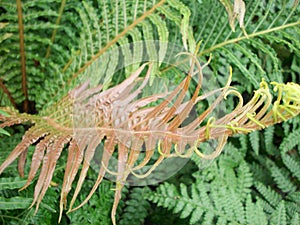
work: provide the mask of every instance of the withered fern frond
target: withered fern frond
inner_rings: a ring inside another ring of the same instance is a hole
[[[288,119],[299,114],[300,110],[300,86],[294,83],[282,84],[273,82],[274,91],[279,93],[277,99],[273,102],[271,93],[266,81],[262,81],[259,88],[248,103],[244,104],[241,94],[230,86],[231,72],[226,86],[204,95],[200,95],[202,83],[202,66],[192,54],[186,53],[190,59],[190,72],[173,91],[139,98],[139,94],[148,82],[152,69],[152,63],[144,64],[121,84],[103,91],[101,86],[90,88],[87,82],[73,90],[57,104],[45,111],[40,115],[34,115],[22,114],[10,108],[0,108],[10,116],[0,114],[1,128],[30,121],[34,125],[26,132],[21,143],[14,149],[0,167],[0,174],[10,164],[19,157],[18,171],[24,177],[24,168],[27,150],[30,145],[36,146],[32,159],[28,180],[23,189],[29,185],[41,167],[35,190],[32,204],[38,208],[49,186],[58,160],[64,147],[67,146],[68,154],[62,186],[60,205],[60,220],[63,211],[67,204],[67,197],[77,174],[79,173],[77,184],[69,208],[69,212],[76,210],[88,201],[100,184],[105,174],[109,173],[116,177],[116,185],[113,209],[111,213],[113,224],[116,224],[115,217],[117,207],[121,197],[121,191],[129,175],[133,175],[139,178],[147,177],[166,159],[172,157],[179,157],[188,158],[194,153],[205,159],[213,159],[220,154],[229,137],[237,133],[248,133]],[[87,175],[91,162],[95,156],[95,149],[103,142],[103,151],[97,180],[85,200],[79,205],[74,207],[75,202]],[[216,107],[229,95],[237,96],[239,102],[233,111],[220,118],[215,118],[211,116]],[[191,122],[187,124],[183,123],[190,113],[193,107],[209,96],[216,93],[220,94],[211,105]],[[207,154],[200,151],[199,145],[210,139],[218,140],[218,144],[214,152]],[[198,75],[199,81],[190,100],[185,100],[192,78]],[[159,156],[146,173],[142,174],[138,172],[147,165],[153,157],[155,152],[159,152]],[[117,171],[110,171],[109,166],[113,154],[118,154]],[[146,67],[148,68],[145,77],[139,77]],[[142,148],[146,148],[145,154],[141,154]],[[140,86],[135,80],[142,80]]]

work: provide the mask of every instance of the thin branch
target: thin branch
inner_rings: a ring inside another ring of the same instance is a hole
[[[3,82],[3,81],[0,77],[0,89],[2,89],[5,94],[6,94],[12,105],[16,108],[16,103],[13,97],[12,96],[12,95]]]
[[[55,25],[59,25],[62,17],[63,12],[66,2],[66,0],[62,0],[61,5],[59,11],[59,15],[56,20]],[[56,27],[53,31],[51,39],[51,42],[53,45],[55,37],[57,32],[57,28]],[[48,58],[50,54],[51,50],[51,47],[49,43],[49,46],[48,46],[45,58]]]
[[[295,22],[280,26],[254,33],[247,35],[249,36],[244,36],[236,38],[220,43],[199,53],[198,56],[206,55],[206,54],[210,53],[215,50],[223,47],[230,44],[238,42],[243,40],[252,38],[258,36],[273,32],[291,27],[297,26],[300,25],[300,21],[296,21],[298,22]]]
[[[105,47],[104,47],[94,56],[87,62],[86,62],[84,66],[79,69],[76,73],[74,73],[72,77],[68,82],[69,83],[74,79],[87,68],[96,60],[103,54],[113,45],[116,43],[124,36],[133,28],[154,12],[157,8],[161,6],[167,0],[162,0],[156,4],[149,10],[145,12],[142,16],[137,19],[131,24],[127,27],[112,40],[108,43],[107,43]]]
[[[24,29],[22,11],[22,5],[21,0],[16,0],[17,6],[18,20],[19,30],[20,48],[20,54],[22,78],[22,91],[25,97],[23,108],[23,109],[26,113],[28,110],[28,92],[27,88],[26,71],[26,60],[25,53],[24,34]]]

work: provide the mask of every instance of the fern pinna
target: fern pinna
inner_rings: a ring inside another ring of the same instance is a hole
[[[242,96],[230,86],[231,75],[227,85],[219,90],[220,94],[213,104],[193,121],[186,125],[182,124],[194,105],[206,98],[208,94],[199,96],[203,78],[201,64],[189,53],[184,53],[190,57],[192,65],[189,73],[174,91],[168,94],[163,94],[154,95],[135,100],[138,95],[149,80],[153,64],[144,64],[128,78],[117,86],[101,91],[101,86],[89,90],[87,82],[72,91],[48,112],[41,116],[21,114],[10,108],[1,109],[10,115],[1,115],[1,128],[29,121],[34,125],[25,134],[22,141],[12,152],[0,167],[0,173],[19,156],[18,167],[20,175],[24,177],[24,166],[28,147],[32,144],[36,145],[27,182],[23,188],[27,187],[35,176],[41,163],[42,167],[36,186],[32,205],[36,204],[37,209],[49,186],[52,178],[56,163],[65,145],[68,144],[68,159],[66,164],[64,181],[62,187],[60,204],[61,212],[67,203],[66,199],[76,175],[82,163],[81,171],[73,197],[71,201],[69,211],[76,210],[88,201],[99,185],[107,172],[116,176],[116,185],[114,205],[112,211],[112,219],[114,224],[117,205],[121,197],[121,191],[130,173],[138,177],[144,177],[148,175],[165,159],[171,157],[190,157],[193,152],[205,159],[212,159],[218,156],[226,143],[228,137],[236,133],[248,133],[254,130],[261,129],[299,114],[299,103],[300,86],[294,83],[282,84],[272,83],[278,95],[273,104],[269,88],[266,82],[262,81],[260,87],[248,103],[244,105]],[[104,142],[104,148],[97,180],[89,195],[80,205],[72,208],[85,179],[96,148],[102,142]],[[230,94],[236,95],[240,101],[232,112],[219,119],[209,116],[222,99],[226,98]],[[219,144],[214,152],[210,154],[204,154],[198,148],[200,144],[209,139],[217,139]],[[199,81],[192,97],[188,102],[183,100],[190,85],[192,77],[197,75]],[[146,174],[140,174],[136,171],[147,165],[157,148],[160,156]],[[108,164],[116,148],[118,155],[118,167],[116,172],[108,171]],[[135,81],[146,67],[148,67],[146,75],[143,79],[142,84],[137,87]],[[143,146],[147,146],[143,161],[136,163]],[[165,98],[162,102],[152,107],[145,107],[163,97]],[[73,127],[76,117],[80,117],[82,126]],[[79,116],[72,113],[73,107],[79,108]],[[207,125],[201,125],[206,118],[208,118]],[[90,111],[94,112],[92,116],[87,117]],[[173,106],[168,105],[173,101]]]

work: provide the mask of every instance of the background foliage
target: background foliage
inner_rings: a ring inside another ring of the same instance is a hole
[[[20,51],[17,3],[9,1],[0,1],[0,106],[14,106],[20,110],[32,113],[43,112],[80,82],[80,78],[94,73],[102,76],[100,82],[107,87],[118,83],[138,66],[134,64],[121,71],[116,70],[120,65],[118,54],[125,54],[125,60],[130,61],[133,57],[124,49],[120,52],[112,52],[105,56],[107,50],[122,44],[143,40],[156,40],[178,43],[193,51],[196,42],[203,40],[198,56],[200,61],[206,61],[211,53],[213,58],[205,73],[211,79],[215,79],[222,87],[227,81],[229,64],[233,67],[233,85],[248,99],[263,77],[268,81],[292,82],[299,83],[300,47],[300,8],[297,0],[246,1],[246,13],[244,22],[247,37],[236,24],[236,32],[231,31],[226,11],[221,2],[215,0],[181,1],[174,0],[162,1],[63,1],[54,0],[36,1],[30,0],[22,3],[25,40],[25,49]],[[298,117],[279,125],[270,127],[261,132],[254,132],[246,136],[239,136],[231,138],[220,157],[209,163],[193,156],[191,161],[174,177],[157,186],[141,187],[127,187],[123,194],[122,201],[118,209],[118,224],[180,224],[299,224],[300,210],[300,121]],[[24,179],[18,177],[15,163],[5,170],[0,179],[0,224],[56,224],[58,219],[59,196],[66,154],[63,154],[56,169],[53,181],[36,215],[33,208],[28,209],[34,192],[33,184],[23,191],[17,192],[25,183]],[[63,216],[61,224],[110,224],[110,212],[113,201],[113,185],[108,181],[104,181],[88,204],[77,211]],[[0,133],[0,164],[12,150],[20,141],[27,126],[15,126],[6,130],[11,136]],[[173,74],[161,65],[157,65],[157,76],[174,79]],[[82,195],[89,190],[97,176],[90,171]],[[26,79],[20,59],[26,54]],[[108,60],[105,68],[97,67],[97,60]],[[226,103],[227,110],[234,108],[234,101],[230,98]],[[26,88],[21,85],[25,78]],[[28,164],[25,171],[29,170]]]

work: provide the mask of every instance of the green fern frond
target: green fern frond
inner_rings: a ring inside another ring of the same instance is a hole
[[[85,1],[81,3],[53,1],[31,1],[19,2],[20,10],[19,17],[22,22],[26,36],[18,37],[21,30],[17,25],[16,4],[6,1],[0,3],[3,11],[0,17],[0,21],[7,21],[1,24],[2,40],[5,45],[13,46],[2,55],[0,62],[1,72],[1,78],[11,94],[17,105],[25,101],[23,92],[28,90],[28,100],[34,102],[37,109],[45,108],[57,101],[69,91],[80,83],[83,78],[91,77],[95,85],[102,83],[106,89],[110,84],[112,77],[124,64],[126,65],[139,63],[143,61],[143,55],[140,47],[136,46],[133,53],[128,49],[132,40],[136,43],[149,40],[157,40],[162,43],[167,43],[169,39],[169,30],[167,23],[174,24],[177,28],[172,30],[173,34],[177,32],[181,33],[182,39],[186,48],[195,49],[195,44],[189,23],[190,10],[177,0],[145,1],[130,2],[126,1]],[[146,42],[148,52],[154,51],[154,56],[159,56],[161,62],[167,53],[163,46],[157,53],[150,42]],[[12,60],[20,55],[20,43],[24,43],[23,58],[22,62],[17,63]],[[18,74],[23,67],[23,91],[13,83],[21,82]],[[125,46],[121,49],[122,59],[118,62],[117,50],[111,51],[119,45]],[[140,66],[136,65],[126,68],[126,76],[128,76]],[[165,15],[161,7],[174,16]],[[181,43],[180,38],[175,41]],[[48,98],[53,99],[50,103]],[[157,32],[157,35],[152,35]]]
[[[9,189],[21,188],[21,187],[25,185],[26,181],[26,180],[19,178],[1,178],[0,181],[0,190]]]
[[[289,176],[288,170],[287,172],[284,168],[280,168],[274,163],[270,161],[268,161],[267,164],[268,166],[272,176],[279,188],[284,192],[293,192],[297,190],[297,186],[290,180],[288,174]]]
[[[288,135],[282,142],[279,148],[281,153],[284,154],[291,150],[296,146],[300,144],[300,129],[296,129],[294,130],[288,134]]]
[[[286,154],[282,156],[283,161],[286,167],[292,172],[293,176],[297,178],[298,180],[299,182],[300,180],[300,167],[299,158],[299,156],[297,161],[297,159],[290,156]]]
[[[273,215],[273,216],[278,215],[278,212],[275,212],[277,209],[279,203],[282,202],[285,204],[284,210],[287,211],[288,216],[284,219],[286,219],[290,221],[293,217],[295,213],[299,213],[299,203],[297,203],[297,199],[295,195],[298,192],[292,192],[286,197],[284,197],[277,193],[273,190],[270,188],[268,188],[261,183],[257,183],[255,186],[261,195],[264,210],[269,213]],[[283,185],[283,184],[282,180],[281,183],[277,186],[281,189],[287,191],[286,186],[287,188],[287,184]],[[278,178],[276,179],[274,178],[277,182],[278,184]]]
[[[281,200],[281,199],[280,195],[273,190],[265,186],[261,183],[259,183],[259,182],[255,184],[255,186],[258,191],[263,197],[265,199],[266,199],[269,204],[271,204],[271,206],[275,208],[279,203]]]
[[[271,220],[271,223],[275,225],[275,224],[280,225],[286,225],[287,223],[287,217],[286,212],[285,205],[283,201],[281,201],[276,208],[277,209],[273,212]]]
[[[122,62],[126,66],[133,63],[142,61],[142,55],[137,54],[142,51],[139,46],[134,47],[134,54],[131,53],[127,46],[131,39],[136,42],[145,41],[146,47],[150,60],[157,60],[162,61],[166,53],[163,47],[157,52],[149,40],[157,40],[161,43],[165,43],[169,41],[169,30],[166,23],[175,23],[181,31],[183,41],[187,48],[188,43],[187,36],[192,39],[192,34],[188,32],[189,24],[189,10],[183,4],[176,0],[168,1],[163,0],[155,2],[144,1],[128,2],[124,1],[123,3],[115,1],[109,3],[104,1],[100,3],[98,9],[94,11],[98,14],[103,21],[102,26],[99,26],[94,33],[90,30],[92,24],[86,18],[91,17],[92,19],[94,14],[90,15],[92,11],[87,9],[92,7],[85,3],[86,10],[80,12],[80,16],[83,23],[83,29],[82,33],[88,35],[81,37],[80,53],[82,53],[79,57],[75,58],[73,63],[67,68],[66,72],[72,74],[71,80],[79,76],[83,77],[90,74],[97,73],[97,80],[92,82],[96,84],[102,83],[106,89],[111,81],[113,75],[121,65]],[[100,70],[103,60],[108,57],[116,59],[116,56],[105,55],[113,48],[118,44],[125,47],[121,49],[124,60],[119,63],[115,60],[115,65],[105,70]],[[133,71],[127,68],[127,76],[134,71],[138,67],[132,67]],[[166,21],[162,20],[160,13],[166,17]],[[174,17],[168,17],[167,10]],[[179,23],[176,22],[181,20],[181,14],[184,19]],[[94,45],[99,46],[93,48]],[[157,32],[157,35],[152,35]],[[98,11],[102,8],[104,10]]]
[[[190,217],[190,224],[210,224],[214,223],[229,224],[245,224],[247,219],[246,214],[250,220],[250,215],[254,216],[257,212],[257,208],[251,208],[248,201],[246,205],[246,198],[249,201],[249,196],[253,183],[251,174],[244,161],[238,168],[238,173],[235,172],[235,164],[225,166],[226,160],[226,156],[222,156],[217,160],[218,163],[215,162],[203,172],[198,172],[194,175],[197,179],[196,183],[193,183],[189,188],[182,183],[178,192],[177,188],[174,185],[166,183],[162,184],[157,188],[156,193],[149,193],[149,200],[150,200],[158,205],[167,208],[175,213],[180,213],[180,217],[183,218]],[[207,179],[207,173],[211,173],[214,175],[207,186],[205,179]],[[266,216],[261,207],[259,212],[263,215],[260,221],[263,221]],[[259,203],[250,203],[255,205]],[[244,189],[240,187],[244,185]]]
[[[255,154],[259,155],[259,151],[260,145],[259,140],[260,142],[259,133],[258,131],[255,131],[251,133],[250,132],[249,137],[250,143],[252,147],[253,151],[254,149]]]
[[[110,216],[110,208],[112,207],[113,201],[113,195],[112,186],[110,182],[106,181],[104,181],[97,191],[90,200],[87,205],[86,205],[79,209],[78,210],[76,214],[75,213],[67,214],[70,219],[71,224],[77,225],[82,224],[97,224],[110,225],[111,223]],[[83,201],[85,197],[86,196],[80,195],[78,200]],[[88,191],[88,189],[85,190]],[[100,209],[102,210],[97,210]]]
[[[271,127],[266,128],[264,132],[264,143],[266,147],[267,145],[266,149],[267,153],[271,155],[275,155],[277,154],[278,156],[278,149],[275,147],[274,142],[275,127],[273,126],[269,126]]]
[[[186,208],[193,210],[189,213],[181,214],[183,216],[190,215],[191,225],[199,221],[202,223],[213,223],[217,221],[225,223],[231,222],[234,223],[238,221],[245,223],[243,213],[241,213],[241,208],[243,208],[243,203],[239,202],[242,199],[246,199],[246,196],[250,193],[250,189],[252,185],[252,176],[246,164],[242,162],[237,170],[236,167],[241,161],[239,160],[229,164],[229,156],[223,154],[218,161],[219,167],[215,162],[202,172],[197,172],[196,177],[198,182],[191,185],[191,190],[187,191],[186,186],[181,186],[181,191],[176,198],[176,196],[168,196],[165,204],[165,207],[170,205],[174,212],[174,213],[179,212],[181,213],[185,206]],[[168,186],[168,191],[162,192],[162,184],[157,192],[162,194],[170,192],[173,193],[172,188]],[[226,146],[226,150],[231,153],[232,147]],[[160,203],[155,197],[150,199]],[[209,186],[205,185],[209,178]],[[193,205],[189,207],[188,203],[184,202],[188,202]],[[222,186],[222,190],[220,190],[219,186]],[[232,153],[232,157],[236,154]],[[240,211],[238,214],[236,209]],[[173,197],[169,200],[168,197]],[[158,198],[163,202],[163,199]],[[241,188],[242,185],[245,188]],[[155,193],[153,196],[157,196]],[[174,207],[174,201],[176,204]]]
[[[247,196],[246,204],[245,209],[246,207],[246,223],[244,224],[257,224],[255,225],[264,224],[268,224],[268,218],[266,214],[263,209],[260,199],[256,199],[256,200],[255,204],[251,198],[251,194]],[[255,212],[256,216],[252,216]]]
[[[145,199],[145,196],[150,192],[150,188],[144,187],[146,188],[134,188],[129,195],[128,200],[124,203],[126,204],[120,219],[119,225],[131,225],[134,220],[136,224],[143,224],[145,219],[147,215],[147,211],[149,210],[150,206],[149,202]]]
[[[27,198],[17,197],[8,198],[0,197],[0,210],[9,210],[24,209],[28,208],[29,205],[32,200],[31,198]]]
[[[204,42],[198,56],[203,56],[212,53],[216,58],[220,57],[223,59],[215,61],[217,69],[227,63],[231,64],[234,68],[238,68],[234,73],[234,80],[246,88],[250,91],[249,86],[244,85],[245,82],[251,82],[254,87],[258,87],[260,79],[284,81],[280,59],[277,57],[277,53],[283,50],[294,53],[299,56],[299,38],[294,35],[298,33],[297,27],[300,23],[298,19],[299,10],[298,1],[295,5],[285,2],[275,1],[254,1],[246,2],[246,10],[244,28],[233,32],[228,24],[227,18],[221,4],[214,4],[213,1],[207,1],[200,3],[198,7],[203,13],[197,15],[194,21],[203,21],[200,25],[196,23],[197,31],[197,36],[196,40],[202,40]],[[221,1],[225,6],[232,21],[234,21],[233,8],[231,1]],[[214,5],[212,10],[210,5]],[[280,4],[280,8],[276,7]],[[230,26],[234,26],[233,22]],[[269,64],[268,66],[264,62]]]

